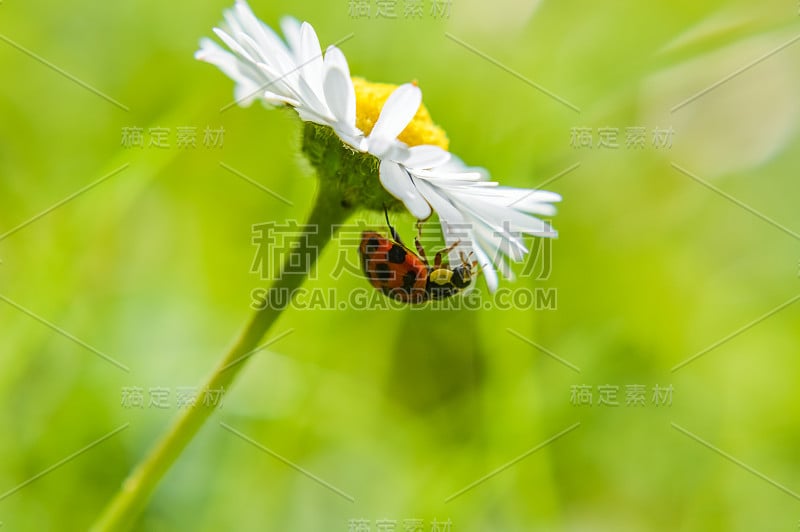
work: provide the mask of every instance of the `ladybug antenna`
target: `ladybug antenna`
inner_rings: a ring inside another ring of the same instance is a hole
[[[383,205],[384,209],[385,218],[386,220],[387,224],[391,229],[391,225],[388,214],[388,210],[385,204]]]
[[[384,211],[385,217],[392,239],[396,241],[397,242],[401,243],[400,238],[394,227],[391,224],[388,214],[388,208],[387,210],[385,203],[384,205]]]

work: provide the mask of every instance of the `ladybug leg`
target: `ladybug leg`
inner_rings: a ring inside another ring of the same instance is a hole
[[[463,266],[469,266],[471,271],[475,271],[479,264],[477,260],[470,261],[470,259],[475,252],[470,252],[469,255],[466,255],[461,251],[460,256]]]
[[[460,244],[460,240],[458,240],[448,247],[437,252],[435,256],[434,263],[434,268],[437,269],[441,266],[442,262],[442,256],[448,253],[454,249],[454,248]]]
[[[461,252],[460,253],[460,258],[462,262],[462,265],[469,265],[471,264],[474,268],[478,263],[479,262],[475,260],[470,263],[470,259],[473,255],[475,253],[471,251],[468,255],[465,255],[463,251]]]
[[[422,220],[418,220],[417,224],[418,234],[415,238],[415,245],[417,253],[426,266],[430,266],[424,249],[420,241],[422,234]]]
[[[429,265],[429,261],[428,260],[424,249],[421,243],[420,242],[419,237],[415,237],[415,245],[417,253],[422,261],[426,264],[424,265]]]

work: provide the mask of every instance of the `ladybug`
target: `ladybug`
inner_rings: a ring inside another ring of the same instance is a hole
[[[460,243],[458,242],[436,253],[433,265],[429,264],[418,235],[415,239],[416,254],[403,244],[398,234],[389,221],[388,212],[384,211],[391,239],[373,231],[364,231],[361,236],[359,251],[363,271],[370,283],[384,294],[398,301],[409,303],[423,303],[427,301],[447,298],[461,291],[471,284],[477,262],[469,263],[462,253],[461,264],[451,268],[448,264],[442,262],[442,257]],[[417,225],[421,235],[421,224]]]

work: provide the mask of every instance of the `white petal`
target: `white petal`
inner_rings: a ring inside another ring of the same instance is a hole
[[[301,102],[303,102],[303,106],[308,108],[326,118],[326,124],[334,120],[332,115],[331,115],[327,106],[319,97],[317,93],[303,76],[298,79],[298,86]],[[320,92],[322,90],[320,86]]]
[[[403,163],[407,168],[416,169],[424,169],[438,167],[448,162],[450,158],[450,153],[436,146],[428,145],[413,146],[409,149],[410,155]]]
[[[372,137],[386,139],[394,139],[403,131],[419,109],[421,102],[421,91],[417,86],[410,84],[404,84],[396,89],[389,97],[385,103],[370,135]]]
[[[536,224],[535,228],[541,232],[547,225],[537,219],[509,210],[502,211],[473,202],[469,203],[459,201],[457,195],[451,195],[451,200],[457,203],[458,207],[468,218],[473,220],[476,234],[484,243],[491,244],[491,248],[498,248],[505,254],[510,256],[516,261],[521,260],[528,251],[522,239],[522,234],[529,231],[518,228],[517,223]],[[511,215],[522,217],[522,222],[519,218],[510,219]],[[492,258],[497,264],[499,256]]]
[[[272,105],[276,105],[285,104],[290,106],[295,107],[299,106],[299,102],[293,99],[280,94],[265,90],[261,95],[265,102]]]
[[[224,50],[216,43],[208,39],[201,39],[201,49],[194,54],[197,59],[215,65],[236,83],[234,92],[238,105],[247,106],[259,95],[259,85],[263,79],[258,72],[231,53]]]
[[[285,77],[281,76],[281,74],[270,66],[264,63],[257,63],[256,66],[263,78],[262,88],[269,91],[285,96],[301,103],[302,99],[299,90],[290,84]]]
[[[473,217],[485,225],[488,239],[496,240],[504,254],[508,255],[515,261],[520,261],[528,251],[523,239],[523,234],[544,234],[547,224],[533,217],[527,217],[523,220],[511,219],[510,213],[504,213],[502,218],[493,212],[475,204],[464,205],[464,209]],[[527,227],[520,227],[519,223],[527,223]]]
[[[487,284],[488,289],[492,294],[497,290],[499,282],[497,272],[493,265],[486,254],[480,246],[475,243],[473,247],[476,259]]]
[[[325,59],[326,67],[324,83],[324,92],[328,107],[338,121],[355,127],[356,115],[356,103],[354,87],[349,74],[346,61],[340,51],[334,47],[329,47]]]
[[[213,28],[212,31],[235,53],[241,56],[245,59],[251,62],[255,62],[252,56],[250,56],[247,52],[234,38],[224,31],[218,28]]]
[[[302,121],[308,122],[312,122],[329,127],[331,120],[327,114],[321,114],[309,107],[300,105],[295,108]]]
[[[531,189],[525,189],[509,187],[498,187],[496,191],[496,196],[502,196],[500,200],[509,207],[534,214],[550,215],[555,214],[556,210],[552,204],[561,201],[561,196],[556,193],[547,191]]]
[[[353,131],[349,131],[338,128],[334,128],[337,134],[341,139],[342,141],[358,151],[365,152],[367,151],[367,141],[362,132],[355,127]]]
[[[223,11],[223,23],[219,25],[225,32],[232,35],[238,32],[242,32],[242,26],[239,21],[237,15],[235,8],[231,8]]]
[[[387,137],[375,136],[371,134],[368,139],[368,152],[381,159],[386,159],[397,162],[406,161],[409,157],[409,148],[401,141]]]
[[[219,45],[209,38],[203,37],[205,38],[200,39],[200,47],[194,54],[195,59],[207,62],[209,57],[213,57],[219,54],[226,54],[230,55],[229,53],[224,51]]]
[[[323,66],[323,62],[320,44],[317,36],[312,26],[308,22],[303,22],[300,31],[300,44],[298,60],[298,65],[302,71],[302,76],[314,93],[318,98],[322,98]]]
[[[300,36],[301,32],[301,23],[293,17],[289,16],[285,16],[280,21],[280,26],[288,44],[289,49],[295,54],[299,53],[301,40]]]
[[[499,239],[492,237],[492,232],[479,222],[470,218],[450,201],[445,193],[423,180],[415,181],[419,189],[436,212],[440,219],[443,233],[447,245],[451,245],[461,239],[462,243],[451,253],[449,258],[452,263],[460,260],[459,254],[462,250],[467,255],[473,253],[485,277],[488,288],[492,293],[498,288],[498,275],[491,258],[500,257],[498,250]],[[508,271],[508,265],[501,262],[500,266]]]
[[[495,231],[480,221],[474,221],[475,234],[476,240],[481,248],[485,250],[488,258],[496,269],[499,269],[503,276],[508,279],[514,277],[509,265],[503,258],[509,248],[509,242],[496,236]]]
[[[563,199],[560,194],[554,192],[542,190],[526,189],[517,189],[525,193],[526,199],[530,199],[531,201],[542,202],[559,202]]]
[[[476,173],[480,175],[480,179],[484,180],[488,180],[490,177],[488,170],[482,167],[472,166],[468,166],[464,161],[454,154],[451,154],[451,158],[449,162],[442,166],[440,169],[444,171],[457,172],[463,172]]]
[[[472,251],[473,240],[472,227],[465,219],[463,213],[456,208],[448,198],[435,188],[423,180],[417,180],[415,183],[419,191],[437,214],[442,226],[445,243],[449,246],[459,242],[459,249],[454,249],[449,253],[450,260],[454,262],[459,260],[459,252],[463,251],[467,254]]]
[[[380,181],[384,188],[399,200],[403,202],[407,209],[418,219],[427,219],[431,214],[431,207],[419,193],[410,176],[403,167],[396,163],[384,159],[380,164]]]
[[[248,54],[249,56],[254,58],[256,62],[261,62],[270,65],[274,62],[273,59],[275,55],[271,50],[265,49],[260,45],[249,35],[239,31],[235,36],[238,43]]]
[[[547,224],[540,219],[508,207],[502,203],[490,201],[480,195],[472,194],[468,187],[464,187],[447,191],[461,205],[481,219],[486,220],[487,224],[496,227],[507,227],[513,232],[521,232],[531,234],[547,232]],[[497,189],[489,189],[489,193]]]
[[[333,68],[337,68],[341,70],[349,77],[350,77],[349,65],[342,51],[334,45],[330,45],[326,50],[323,62],[326,69]]]
[[[249,107],[259,96],[259,87],[253,84],[245,82],[241,83],[237,83],[234,89],[234,99],[239,106],[244,107]]]
[[[249,5],[243,0],[237,0],[234,10],[234,17],[226,17],[229,23],[234,19],[238,23],[241,32],[246,34],[256,43],[263,61],[284,73],[294,67],[294,63],[285,44],[273,30],[256,17]]]
[[[437,182],[442,181],[467,181],[476,182],[481,180],[482,178],[481,174],[477,172],[468,172],[464,171],[460,172],[443,171],[438,168],[431,170],[413,168],[412,173],[417,177]],[[489,184],[482,181],[482,185]],[[492,186],[496,186],[497,184],[493,182]]]
[[[227,75],[232,78],[240,76],[239,65],[241,60],[231,53],[225,50],[215,42],[207,38],[203,38],[200,42],[200,49],[195,54],[195,58],[201,61],[207,62],[216,66],[222,70]]]

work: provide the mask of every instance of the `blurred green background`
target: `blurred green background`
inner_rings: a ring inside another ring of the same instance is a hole
[[[451,149],[469,163],[485,166],[501,183],[531,188],[580,164],[545,187],[562,194],[549,279],[522,278],[506,288],[555,288],[556,309],[286,311],[266,338],[293,331],[258,355],[159,487],[137,530],[348,530],[359,519],[379,531],[379,520],[422,520],[426,531],[442,520],[463,531],[582,530],[795,530],[800,522],[800,500],[772,483],[800,492],[799,307],[790,305],[674,372],[670,370],[793,298],[800,292],[798,207],[800,44],[791,44],[724,83],[714,85],[800,34],[796,1],[548,2],[453,0],[449,17],[432,16],[428,0],[421,20],[404,19],[402,1],[397,1],[398,19],[354,18],[343,0],[334,2],[252,1],[254,12],[273,27],[284,13],[312,22],[324,46],[354,33],[342,46],[354,75],[395,83],[418,79],[428,108],[451,137]],[[215,68],[191,58],[200,37],[209,35],[230,2],[8,2],[0,7],[0,235],[125,164],[129,167],[0,241],[0,431],[0,520],[4,530],[83,530],[91,524],[127,474],[178,413],[177,392],[200,383],[249,317],[250,291],[266,284],[252,273],[251,225],[306,217],[316,187],[312,171],[298,154],[300,125],[291,112],[221,107],[232,101],[232,82]],[[355,261],[356,249],[333,244],[325,252],[310,286],[346,292],[367,286],[362,278],[329,276],[342,249]],[[169,148],[120,146],[125,127],[170,128]],[[354,498],[349,501],[221,427],[221,421]],[[455,42],[445,31],[581,109],[578,113]],[[130,368],[123,371],[12,305],[12,301]],[[219,166],[220,161],[272,189],[294,205],[286,205]],[[639,384],[648,389],[645,406],[625,406],[625,386]],[[179,127],[197,127],[197,149],[179,149],[175,137]],[[642,149],[625,148],[626,128],[645,127],[649,138]],[[164,410],[147,405],[150,388],[168,388],[170,405]],[[32,57],[31,53],[116,100],[126,111]],[[597,147],[600,128],[618,128],[618,149]],[[594,148],[571,146],[573,128],[591,128]],[[122,394],[133,386],[144,389],[144,408],[124,406]],[[591,386],[594,405],[574,405],[570,395],[575,386]],[[225,129],[222,148],[203,147],[205,127]],[[619,406],[597,405],[601,385],[617,386]],[[671,406],[652,404],[654,385],[674,387]],[[652,146],[654,128],[673,128],[672,148]],[[447,498],[505,464],[509,467],[446,503]],[[413,220],[408,214],[395,220],[402,234],[413,234]],[[126,428],[62,464],[66,458],[128,423]],[[355,216],[382,228],[380,213]],[[580,374],[547,355],[548,351],[581,369]],[[677,109],[678,105],[711,85],[713,90]],[[698,438],[742,462],[728,461]]]

